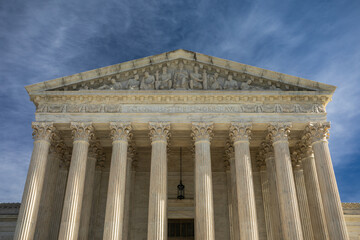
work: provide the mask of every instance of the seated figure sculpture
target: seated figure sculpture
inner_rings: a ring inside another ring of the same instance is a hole
[[[190,89],[203,89],[203,79],[201,79],[202,75],[198,72],[199,69],[196,65],[194,68],[194,72],[190,74]]]
[[[122,85],[119,81],[118,83],[115,78],[111,78],[111,83],[109,84],[105,84],[101,86],[98,88],[96,89],[101,90],[118,90],[122,89]]]
[[[127,84],[127,88],[130,90],[139,90],[140,81],[139,80],[139,76],[136,74],[134,77],[134,78],[129,79]]]
[[[150,90],[154,89],[155,77],[151,75],[147,72],[146,71],[143,79],[141,82],[140,87],[141,90]]]
[[[163,67],[162,70],[162,74],[160,75],[159,76],[157,71],[157,77],[155,83],[155,89],[171,89],[172,86],[171,73],[168,73],[167,71],[167,67]]]
[[[232,75],[229,75],[228,78],[224,84],[224,89],[227,90],[237,90],[238,88],[238,82],[234,80],[233,81]]]
[[[209,77],[209,81],[210,89],[215,90],[221,90],[222,88],[222,87],[219,81],[219,77],[218,73],[213,73],[215,74]]]
[[[188,89],[188,85],[189,75],[187,71],[183,68],[184,66],[181,62],[179,65],[179,69],[175,72],[174,79],[175,90],[176,89]]]

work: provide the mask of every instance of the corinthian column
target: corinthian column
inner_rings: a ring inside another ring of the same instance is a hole
[[[195,215],[195,235],[196,239],[207,240],[215,240],[214,221],[213,193],[210,146],[212,135],[213,123],[203,123],[193,123],[192,128],[192,136],[195,142]]]
[[[269,184],[270,210],[271,224],[273,239],[283,239],[282,235],[280,211],[276,177],[275,158],[273,148],[269,141],[262,143],[262,148],[265,160],[266,167],[266,171]]]
[[[231,176],[230,169],[230,165],[227,159],[224,162],[224,166],[226,175],[227,191],[228,208],[229,216],[229,224],[230,236],[230,240],[234,240],[234,236],[233,219],[233,212],[232,195]]]
[[[61,220],[62,212],[64,201],[65,192],[67,183],[67,180],[69,169],[71,158],[71,150],[69,149],[64,145],[64,153],[60,162],[55,186],[54,201],[52,206],[53,210],[51,216],[49,237],[46,239],[56,239],[58,238]]]
[[[167,148],[169,136],[170,123],[155,123],[149,123],[150,137],[152,146],[151,161],[150,184],[149,197],[148,220],[148,229],[147,240],[167,240]]]
[[[310,139],[315,157],[315,162],[319,183],[323,204],[327,224],[329,236],[331,240],[347,240],[349,239],[347,230],[342,209],[342,207],[335,176],[332,163],[327,140],[328,134],[328,130],[330,126],[329,122],[322,122],[318,123],[309,123],[306,128],[307,134]]]
[[[85,173],[86,171],[89,142],[93,135],[93,127],[91,123],[71,123],[71,127],[74,139],[73,144],[73,149],[70,166],[66,190],[63,209],[59,235],[59,240],[77,240],[78,238],[83,197],[85,181]]]
[[[260,153],[258,157],[257,164],[259,167],[260,171],[261,185],[262,189],[263,203],[265,219],[266,226],[267,240],[274,240],[273,228],[271,224],[271,205],[270,196],[269,181],[267,175],[265,160],[264,158],[263,151],[260,151]]]
[[[91,143],[88,155],[88,161],[85,176],[85,180],[86,184],[84,188],[82,208],[81,212],[80,227],[79,236],[79,240],[87,240],[89,233],[91,216],[91,212],[93,203],[93,195],[95,175],[95,170],[97,159],[102,152],[101,146],[99,141]]]
[[[38,240],[45,240],[49,239],[49,234],[52,227],[51,222],[51,218],[54,212],[55,192],[57,188],[56,182],[59,170],[59,166],[63,156],[65,148],[65,145],[61,139],[58,137],[53,140],[49,153],[47,162],[48,161],[45,172],[45,177],[41,199],[39,213],[37,222],[36,227],[35,236],[34,238]]]
[[[253,177],[252,173],[249,142],[251,130],[251,124],[241,123],[232,123],[230,129],[230,137],[233,142],[235,154],[235,165],[236,179],[237,195],[238,211],[240,231],[240,238],[243,239],[254,240],[258,239],[258,229],[257,222],[255,198],[253,182]]]
[[[310,214],[308,204],[307,195],[306,193],[304,177],[302,168],[301,157],[297,152],[292,153],[293,168],[294,180],[296,188],[298,202],[299,208],[300,218],[303,232],[304,240],[313,240],[314,238],[311,222]]]
[[[108,194],[107,199],[103,240],[113,240],[122,239],[122,233],[123,229],[125,193],[127,160],[128,142],[131,137],[131,133],[130,132],[132,128],[130,123],[110,123],[111,135],[113,142],[109,181]]]
[[[232,215],[231,221],[232,225],[232,229],[233,237],[234,240],[239,240],[240,238],[240,231],[239,226],[240,228],[239,222],[238,207],[237,194],[236,179],[236,175],[235,158],[234,149],[231,143],[227,143],[227,147],[226,153],[229,159],[230,169],[231,181],[229,185],[231,191]]]
[[[302,156],[303,172],[307,195],[308,203],[310,214],[314,237],[317,240],[325,240],[329,239],[327,229],[324,210],[323,207],[320,190],[318,178],[316,171],[315,161],[313,152],[311,146],[303,146],[302,149],[303,153]]]
[[[303,238],[297,198],[293,174],[288,141],[288,134],[290,131],[290,124],[284,123],[276,123],[269,126],[269,136],[272,138],[275,157],[275,162],[277,182],[278,194],[280,206],[280,212],[283,234],[285,239],[292,240],[302,240]]]
[[[134,144],[133,144],[128,147],[127,161],[126,178],[125,203],[125,211],[124,215],[123,234],[123,240],[127,240],[128,239],[129,231],[130,223],[129,225],[130,211],[132,205],[131,202],[131,189],[133,184],[132,179],[132,170],[133,166],[132,165],[133,159],[135,155],[135,149]]]
[[[52,123],[40,122],[34,122],[32,125],[33,131],[34,145],[27,177],[24,190],[16,227],[14,236],[14,240],[32,240],[34,237],[35,229],[43,187],[45,172],[51,139],[53,135],[54,128]]]

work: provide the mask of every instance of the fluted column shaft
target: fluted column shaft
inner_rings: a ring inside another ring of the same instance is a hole
[[[314,236],[315,240],[325,240],[329,239],[327,229],[324,210],[323,207],[320,190],[318,178],[316,171],[315,161],[314,156],[312,150],[302,158],[304,178],[306,189],[309,209]]]
[[[56,183],[59,170],[60,161],[63,155],[64,150],[64,146],[63,142],[58,139],[56,139],[60,141],[54,141],[50,148],[50,151],[47,162],[48,161],[45,172],[45,176],[43,188],[40,205],[39,214],[36,226],[35,239],[40,240],[48,240],[51,229],[53,227],[51,224],[51,218],[54,212],[55,193],[57,187]]]
[[[313,232],[311,224],[310,211],[309,213],[308,203],[305,186],[303,171],[299,165],[295,165],[293,169],[294,179],[297,195],[298,200],[300,217],[303,233],[304,240],[313,240],[314,238]]]
[[[283,233],[284,239],[293,240],[302,240],[303,236],[298,205],[294,180],[292,169],[291,161],[288,142],[288,133],[290,128],[290,124],[285,124],[277,123],[269,126],[269,134],[273,142],[273,146],[274,150],[275,158],[276,175],[277,179],[278,194],[280,206],[280,213]]]
[[[234,238],[235,240],[239,240],[240,238],[240,228],[238,210],[238,204],[237,197],[238,199],[237,191],[237,187],[236,183],[237,179],[236,176],[236,172],[235,159],[234,152],[232,152],[232,153],[229,160],[230,160],[230,164],[231,182],[231,191],[233,214],[232,218]]]
[[[50,226],[49,239],[56,239],[58,238],[61,221],[65,192],[66,190],[67,180],[69,169],[71,154],[72,153],[68,152],[67,153],[63,158],[60,163],[60,164],[57,176],[54,197],[52,216],[51,215]]]
[[[90,145],[88,156],[88,162],[86,167],[85,180],[86,184],[84,188],[83,199],[81,214],[80,223],[79,240],[87,240],[88,238],[90,226],[91,213],[93,201],[93,194],[95,175],[95,168],[99,150],[99,144],[95,143]]]
[[[100,161],[98,160],[96,164],[95,171],[93,195],[93,204],[91,216],[90,231],[89,240],[97,239],[96,238],[96,232],[99,220],[99,215],[100,209],[99,205],[101,196],[100,192],[101,186],[101,181],[103,173],[105,159],[106,157],[104,153],[100,159]]]
[[[307,127],[307,131],[311,142],[315,157],[315,162],[319,183],[323,204],[329,235],[330,240],[348,240],[349,238],[343,213],[341,202],[334,172],[327,140],[328,134],[328,130],[330,127],[330,123],[310,123]]]
[[[131,125],[128,123],[110,123],[111,135],[113,141],[112,144],[112,151],[110,171],[108,193],[107,198],[104,231],[103,240],[113,240],[122,239],[124,212],[126,177],[127,161],[128,141],[132,135],[130,133],[131,129]]]
[[[59,240],[77,240],[78,238],[83,197],[85,181],[85,173],[86,171],[89,142],[93,134],[93,128],[91,123],[71,123],[71,126],[74,138],[73,144],[73,148],[70,166],[65,196],[59,235]]]
[[[226,169],[226,174],[227,192],[228,204],[229,220],[230,238],[230,240],[234,240],[234,235],[233,218],[233,206],[232,195],[232,191],[231,176],[230,169]]]
[[[192,135],[195,142],[195,238],[200,240],[215,240],[214,212],[213,203],[213,192],[212,177],[211,162],[210,143],[212,135],[213,123],[193,123],[192,128]]]
[[[131,201],[130,203],[131,197],[131,187],[133,183],[132,182],[132,162],[134,155],[134,149],[131,145],[128,149],[127,163],[126,176],[126,180],[125,199],[125,212],[124,216],[123,233],[123,240],[127,240],[128,239],[129,231],[129,221],[130,215]]]
[[[283,239],[282,232],[282,227],[280,213],[279,200],[277,186],[276,173],[275,162],[275,158],[274,154],[272,150],[272,146],[268,146],[268,148],[271,148],[270,152],[267,153],[265,157],[267,176],[269,182],[269,186],[270,194],[269,193],[270,201],[271,225],[271,226],[273,230],[273,236],[275,240],[279,239]]]
[[[51,123],[39,122],[35,122],[32,124],[34,141],[34,145],[27,177],[24,190],[16,227],[14,236],[14,240],[32,240],[34,236],[36,224],[39,208],[43,186],[45,176],[45,172],[51,139],[55,129]]]
[[[151,160],[149,201],[148,220],[148,231],[147,240],[167,240],[167,147],[169,135],[170,125],[169,123],[149,123],[150,134],[152,147]]]
[[[251,125],[242,123],[232,123],[230,130],[230,137],[233,142],[235,155],[236,182],[237,194],[238,211],[240,231],[240,239],[256,240],[259,238],[258,233],[255,198],[251,163],[250,152],[250,145],[249,141],[251,129]]]
[[[271,222],[272,221],[271,216],[271,209],[270,194],[270,190],[269,183],[266,170],[266,166],[265,165],[261,165],[260,167],[260,171],[261,183],[263,200],[264,210],[265,219],[267,236],[267,240],[276,240],[274,239],[273,228]]]

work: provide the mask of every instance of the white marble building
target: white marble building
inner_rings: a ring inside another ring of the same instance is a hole
[[[333,86],[184,50],[169,52],[27,86],[27,90],[36,107],[36,121],[32,125],[34,129],[34,147],[14,237],[21,240],[42,239],[103,239],[160,240],[167,239],[228,240],[327,239],[331,240],[358,239],[359,216],[345,221],[328,146],[328,131],[330,125],[326,117],[326,107],[335,90]],[[182,170],[182,181],[185,186],[185,199],[177,199],[180,174],[180,147],[183,153]]]

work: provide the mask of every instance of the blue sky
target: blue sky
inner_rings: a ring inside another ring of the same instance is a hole
[[[330,147],[342,201],[353,202],[360,202],[360,150],[359,137],[360,129],[358,104],[360,100],[359,90],[360,62],[360,1],[306,1],[271,1],[182,1],[120,0],[98,1],[38,1],[0,0],[0,111],[1,127],[0,158],[0,202],[20,202],[32,150],[31,123],[34,119],[35,110],[23,86],[72,74],[181,48],[293,75],[338,86],[332,102],[327,106],[328,118],[332,123],[330,142]]]

